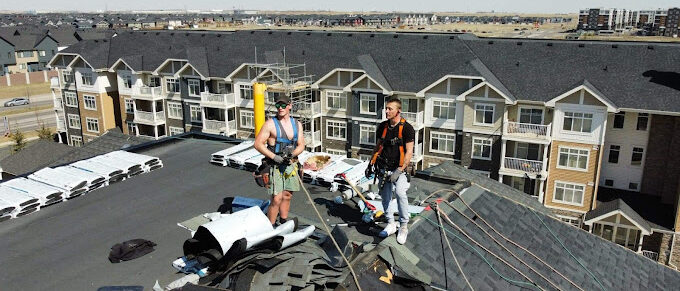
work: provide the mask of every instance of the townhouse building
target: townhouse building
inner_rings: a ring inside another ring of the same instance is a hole
[[[77,145],[94,135],[93,123],[102,131],[117,126],[126,133],[158,139],[190,130],[253,139],[253,83],[262,79],[279,80],[270,84],[265,105],[271,113],[274,95],[289,92],[302,101],[292,114],[302,121],[308,149],[368,160],[376,144],[376,125],[384,119],[384,102],[393,96],[402,100],[402,115],[417,130],[411,170],[420,170],[450,160],[522,191],[552,209],[563,220],[630,249],[645,254],[665,264],[680,263],[678,244],[673,243],[680,221],[677,202],[680,197],[680,153],[673,148],[680,145],[680,104],[674,101],[680,94],[673,80],[680,46],[671,44],[570,42],[564,41],[478,39],[470,36],[386,33],[267,31],[241,31],[233,33],[132,32],[120,34],[108,42],[83,41],[57,54],[49,64],[59,69],[60,91],[54,104],[62,102],[65,127],[71,144]],[[291,92],[279,87],[295,76],[303,76]],[[282,74],[283,70],[298,69],[297,74]]]

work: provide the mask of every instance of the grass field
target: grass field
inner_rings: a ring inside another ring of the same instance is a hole
[[[2,111],[2,114],[5,115],[9,116],[10,115],[23,113],[27,112],[40,111],[53,108],[53,104],[48,104],[37,106],[35,106],[31,104],[27,105],[29,106],[24,106],[10,109]]]
[[[49,82],[45,82],[43,83],[27,84],[23,85],[7,86],[0,87],[0,99],[8,98],[21,97],[50,93],[51,91]]]

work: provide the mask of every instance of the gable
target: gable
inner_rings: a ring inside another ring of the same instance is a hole
[[[560,100],[555,103],[564,104],[579,104],[583,105],[602,106],[607,106],[596,97],[585,89],[582,89],[572,93]]]

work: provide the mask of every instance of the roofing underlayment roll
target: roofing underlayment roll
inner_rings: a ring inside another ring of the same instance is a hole
[[[264,233],[257,235],[246,237],[247,244],[246,247],[246,251],[257,245],[261,243],[277,236],[288,234],[293,232],[296,228],[295,221],[291,220],[285,223],[280,225],[275,229],[273,231]]]
[[[42,207],[43,206],[49,205],[63,201],[63,192],[59,189],[40,182],[39,182],[21,177],[18,177],[3,183],[2,185],[10,187],[14,189],[26,192],[28,195],[39,199]]]
[[[190,250],[185,250],[185,255],[190,255],[186,253],[188,251],[199,253],[209,249],[218,249],[224,255],[232,246],[236,241],[247,237],[254,237],[264,233],[273,232],[274,229],[268,219],[259,207],[253,205],[253,207],[231,214],[227,215],[217,220],[209,222],[200,226],[194,235],[193,240],[197,241],[198,248],[193,248]],[[191,255],[197,255],[196,253]]]
[[[311,225],[299,231],[290,233],[277,236],[275,239],[277,241],[277,245],[279,245],[278,250],[286,248],[309,237],[315,230],[315,226]]]

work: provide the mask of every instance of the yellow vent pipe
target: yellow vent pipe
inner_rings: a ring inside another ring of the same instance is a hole
[[[253,85],[254,95],[253,97],[254,101],[254,113],[255,131],[255,135],[257,136],[265,122],[265,97],[266,85],[263,83],[256,83]]]

